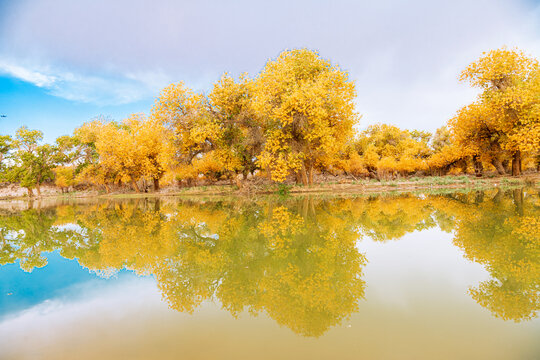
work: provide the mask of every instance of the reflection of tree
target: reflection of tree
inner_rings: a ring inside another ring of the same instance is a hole
[[[498,317],[519,321],[535,317],[539,307],[540,206],[537,195],[498,191],[423,197],[411,195],[325,200],[304,199],[298,200],[239,203],[225,202],[180,202],[161,200],[112,201],[86,205],[63,205],[52,209],[30,210],[0,217],[0,264],[21,260],[21,267],[28,271],[47,262],[41,253],[57,250],[66,258],[75,259],[91,270],[108,273],[123,268],[146,274],[154,274],[165,299],[175,310],[193,312],[204,300],[215,299],[235,317],[245,310],[255,314],[262,312],[296,332],[308,336],[319,336],[357,310],[359,300],[363,298],[365,285],[361,277],[366,258],[356,250],[355,244],[359,236],[366,235],[378,241],[398,239],[407,233],[436,226],[455,233],[454,243],[464,251],[467,258],[483,264],[493,277],[470,291],[471,297]]]
[[[36,267],[42,267],[46,265],[47,261],[42,253],[51,251],[55,249],[55,231],[52,226],[55,219],[55,212],[51,210],[36,210],[32,209],[15,214],[11,216],[0,216],[0,265],[14,262],[18,259],[23,270],[30,271]]]
[[[363,233],[374,240],[381,241],[397,239],[402,237],[406,234],[418,230],[423,230],[435,226],[436,224],[431,216],[432,210],[429,206],[429,202],[416,196],[406,195],[392,197],[373,197],[361,202],[363,210],[358,219],[358,223]]]
[[[48,224],[36,231],[55,239],[50,246],[39,248],[46,252],[57,248],[64,257],[78,260],[83,265],[101,273],[126,267],[141,273],[154,273],[164,297],[173,309],[191,312],[205,299],[219,300],[222,306],[236,316],[246,309],[253,314],[265,312],[279,323],[307,336],[318,336],[357,310],[359,301],[364,295],[364,282],[361,278],[365,258],[354,247],[358,236],[352,217],[345,211],[318,211],[312,200],[283,204],[251,204],[240,206],[229,203],[167,203],[160,206],[158,202],[112,202],[86,206],[61,206],[49,211],[50,217],[41,212],[41,220],[29,222],[15,241],[26,249],[35,242],[33,224]],[[31,216],[35,211],[27,211],[6,219]],[[12,262],[23,253],[9,251]]]
[[[156,272],[160,287],[171,306],[180,310],[190,311],[202,301],[215,295],[227,310],[236,315],[246,309],[253,313],[264,311],[278,322],[303,335],[318,336],[356,310],[364,292],[364,282],[360,279],[365,259],[355,248],[356,235],[352,222],[345,227],[327,227],[319,214],[312,213],[305,217],[298,213],[298,207],[277,206],[238,213],[215,233],[209,233],[207,227],[183,223],[177,230],[182,241],[177,256]]]
[[[491,199],[463,205],[462,214],[457,223],[454,242],[458,246],[465,251],[465,255],[468,259],[483,264],[491,274],[493,279],[482,283],[477,287],[470,290],[471,295],[479,304],[488,309],[496,316],[506,320],[522,321],[534,318],[540,308],[540,231],[540,207],[534,205],[532,201],[525,200],[521,189],[509,196],[501,197],[500,192]]]

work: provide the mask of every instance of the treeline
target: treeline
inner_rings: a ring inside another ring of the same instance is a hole
[[[277,182],[293,181],[307,185],[313,184],[316,174],[346,175],[354,178],[369,177],[381,180],[411,175],[440,175],[472,172],[481,177],[486,170],[506,174],[519,175],[525,167],[540,170],[540,72],[537,60],[517,51],[503,48],[486,53],[462,72],[461,78],[480,90],[477,101],[459,110],[447,125],[433,133],[405,130],[389,125],[374,125],[361,132],[355,131],[361,116],[355,112],[355,85],[339,67],[306,49],[286,51],[267,63],[261,72],[253,78],[243,75],[235,79],[226,74],[216,83],[208,94],[196,93],[182,83],[172,84],[162,90],[149,115],[135,114],[120,122],[96,119],[77,128],[72,135],[59,137],[54,144],[41,144],[42,132],[24,127],[19,129],[14,137],[0,136],[0,180],[19,184],[31,193],[34,188],[40,195],[40,184],[54,180],[57,186],[66,189],[78,184],[102,185],[108,192],[112,186],[129,184],[138,192],[151,187],[158,191],[162,183],[184,186],[227,179],[241,187],[249,177],[262,177]]]

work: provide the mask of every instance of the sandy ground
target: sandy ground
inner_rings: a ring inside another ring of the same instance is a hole
[[[393,181],[354,181],[342,179],[335,181],[328,181],[308,186],[288,186],[287,191],[292,195],[312,194],[331,195],[340,195],[368,193],[403,192],[421,190],[462,189],[479,189],[503,187],[528,186],[538,187],[540,183],[540,172],[517,177],[503,176],[476,178],[472,175],[465,181],[450,177],[424,177],[413,181],[409,179],[401,179]],[[118,189],[108,194],[96,189],[71,192],[63,194],[59,188],[51,185],[42,185],[41,190],[41,198],[37,199],[35,188],[33,200],[60,199],[89,198],[167,196],[248,196],[277,193],[280,188],[275,184],[261,184],[248,181],[244,187],[240,190],[235,186],[223,184],[180,188],[175,186],[164,187],[158,192],[145,192],[137,193],[126,187]],[[0,200],[15,200],[28,201],[27,190],[15,184],[0,186]]]

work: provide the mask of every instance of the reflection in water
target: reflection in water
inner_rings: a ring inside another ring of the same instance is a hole
[[[280,324],[306,336],[319,336],[357,311],[366,289],[361,273],[368,259],[356,249],[356,241],[364,235],[378,241],[396,240],[413,231],[436,227],[455,234],[454,244],[463,250],[466,257],[485,266],[493,278],[470,289],[470,296],[494,315],[506,320],[522,321],[534,318],[540,306],[540,234],[540,205],[538,193],[518,190],[505,193],[497,190],[484,193],[477,192],[427,196],[410,195],[321,200],[316,199],[268,200],[260,202],[217,201],[201,202],[149,199],[67,205],[5,213],[0,218],[0,265],[18,261],[25,272],[47,264],[43,253],[58,250],[63,257],[78,260],[80,264],[105,276],[126,267],[140,274],[154,274],[164,298],[171,308],[191,313],[206,299],[216,300],[235,317],[246,310],[253,314],[264,312]]]

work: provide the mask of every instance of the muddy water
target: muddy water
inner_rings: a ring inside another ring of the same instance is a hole
[[[533,190],[493,191],[436,195],[415,194],[344,199],[294,199],[268,198],[257,201],[182,201],[170,198],[46,204],[30,204],[16,209],[0,208],[0,359],[459,359],[540,359],[540,293],[540,198]]]

